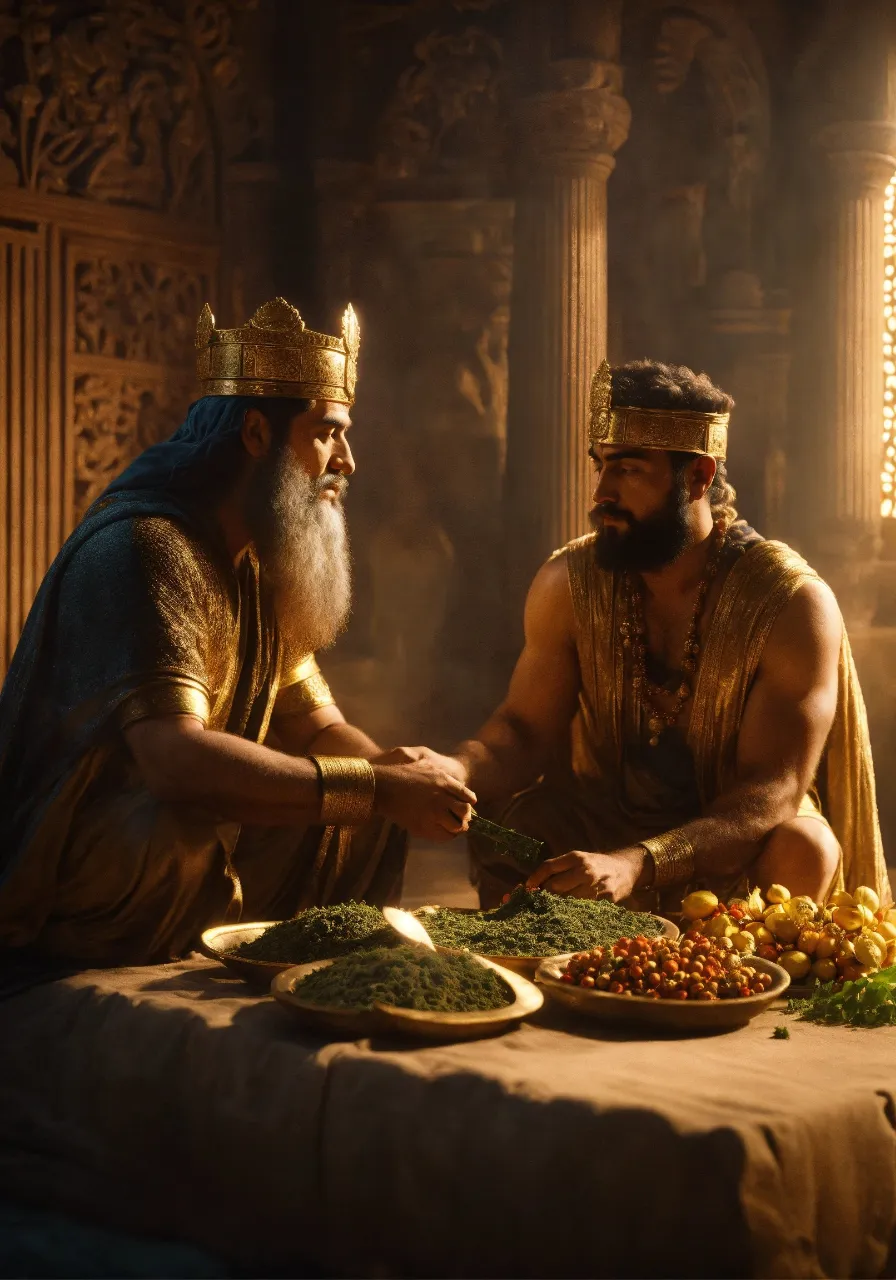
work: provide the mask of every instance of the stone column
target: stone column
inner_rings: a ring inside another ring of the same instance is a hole
[[[884,195],[896,167],[896,125],[880,122],[848,122],[828,126],[816,137],[833,177],[833,208],[827,243],[831,332],[819,353],[819,365],[825,372],[824,414],[818,422],[811,452],[815,523],[811,538],[816,565],[832,584],[848,622],[870,623],[876,610],[876,574],[881,542],[881,444],[884,398],[882,341],[884,278]]]
[[[587,458],[588,403],[590,379],[607,350],[607,180],[614,167],[614,153],[629,133],[630,110],[621,93],[622,69],[613,62],[588,58],[567,58],[550,62],[538,90],[519,102],[520,162],[514,237],[514,266],[511,311],[508,440],[506,487],[508,527],[513,531],[509,567],[515,606],[540,561],[555,548],[588,529],[589,477]]]
[[[277,166],[267,162],[240,162],[229,163],[224,170],[224,195],[222,281],[219,324],[234,325],[244,324],[261,303],[268,300],[279,291],[275,283],[274,254],[277,191],[280,175]]]

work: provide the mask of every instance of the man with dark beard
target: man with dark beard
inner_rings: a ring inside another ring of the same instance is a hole
[[[230,918],[279,919],[305,906],[355,898],[383,904],[399,898],[408,831],[444,840],[465,829],[474,797],[432,752],[382,754],[366,735],[345,723],[313,658],[342,631],[350,605],[350,565],[342,502],[354,464],[348,440],[359,340],[357,321],[349,307],[339,339],[311,332],[291,305],[276,298],[239,329],[217,330],[206,306],[198,325],[199,376],[204,392],[172,439],[147,450],[101,495],[59,553],[38,594],[0,696],[0,941],[7,966],[61,961],[92,965],[160,962],[190,951],[204,928]]]
[[[750,884],[780,883],[818,900],[838,883],[874,885],[884,902],[891,898],[882,854],[865,712],[841,618],[833,594],[801,558],[781,543],[767,542],[737,518],[724,466],[731,397],[687,368],[640,360],[613,370],[604,361],[592,387],[590,455],[594,466],[594,533],[569,544],[545,563],[532,584],[525,613],[525,645],[504,701],[477,736],[457,750],[457,772],[499,821],[545,840],[551,854],[527,881],[562,894],[613,899],[673,914],[690,886],[704,885],[727,897]],[[522,877],[496,859],[492,848],[478,838],[471,844],[482,905],[493,905]]]

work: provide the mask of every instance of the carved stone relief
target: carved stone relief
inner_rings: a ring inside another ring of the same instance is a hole
[[[414,47],[415,62],[402,73],[379,125],[375,171],[381,180],[407,180],[460,171],[467,182],[472,173],[493,174],[502,166],[505,142],[501,94],[503,83],[503,50],[500,42],[486,30],[472,26],[457,34],[430,33]]]
[[[77,195],[109,203],[129,204],[207,221],[216,209],[216,136],[223,134],[228,159],[254,153],[268,124],[264,110],[252,110],[239,76],[240,69],[232,41],[233,18],[247,0],[64,0],[60,3],[5,1],[0,10],[0,50],[6,65],[18,68],[13,83],[0,98],[0,181],[33,191]],[[210,101],[219,102],[226,127],[216,131],[210,118]],[[224,110],[227,99],[237,98],[236,109]]]
[[[704,4],[691,9],[671,8],[660,16],[655,36],[651,63],[654,86],[661,95],[668,96],[680,91],[694,70],[701,77],[716,148],[706,174],[709,195],[707,231],[712,237],[716,268],[745,270],[753,267],[754,223],[767,156],[770,128],[768,90],[762,59],[744,33],[726,30],[723,14],[712,14],[713,6]]]
[[[209,294],[209,281],[198,273],[182,268],[152,263],[99,258],[78,262],[75,267],[75,350],[81,354],[112,356],[117,359],[183,365],[185,353],[189,356],[197,317]]]

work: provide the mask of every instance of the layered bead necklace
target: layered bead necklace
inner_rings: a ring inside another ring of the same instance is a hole
[[[722,554],[727,541],[727,531],[723,523],[718,523],[713,534],[714,544],[710,551],[704,573],[699,584],[685,643],[681,667],[681,680],[674,693],[672,709],[666,710],[657,702],[664,694],[671,697],[671,691],[652,681],[646,673],[646,629],[643,595],[640,587],[630,573],[625,573],[624,581],[628,602],[628,616],[619,628],[624,649],[631,650],[633,688],[648,716],[649,743],[651,747],[658,747],[662,730],[675,726],[691,694],[701,649],[698,634],[699,625],[708,592],[719,570]]]

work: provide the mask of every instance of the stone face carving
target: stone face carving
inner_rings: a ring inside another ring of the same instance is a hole
[[[717,224],[716,243],[724,245],[725,265],[743,269],[750,266],[754,212],[766,161],[769,133],[769,101],[765,74],[758,52],[702,14],[676,8],[662,15],[656,32],[652,60],[654,85],[660,94],[671,95],[681,88],[695,66],[702,74],[712,125],[719,146],[715,173],[709,173],[711,196],[720,197],[715,210]]]
[[[499,41],[487,31],[471,26],[459,34],[430,33],[414,47],[415,63],[402,74],[380,122],[376,164],[377,176],[382,179],[411,179],[450,171],[460,162],[466,175],[473,169],[490,170],[500,164],[504,145],[503,129],[499,107],[504,55]]]
[[[76,7],[45,3],[5,4],[6,15],[0,29],[0,50],[7,64],[20,66],[19,78],[0,99],[0,180],[35,191],[77,195],[111,203],[127,204],[206,220],[216,207],[216,133],[210,121],[209,92],[222,100],[240,96],[239,66],[231,40],[234,12],[245,5],[239,0],[186,0],[166,4],[148,0],[99,0]],[[229,158],[254,153],[266,126],[265,111],[252,110],[245,93],[233,111],[222,111],[222,133]]]

